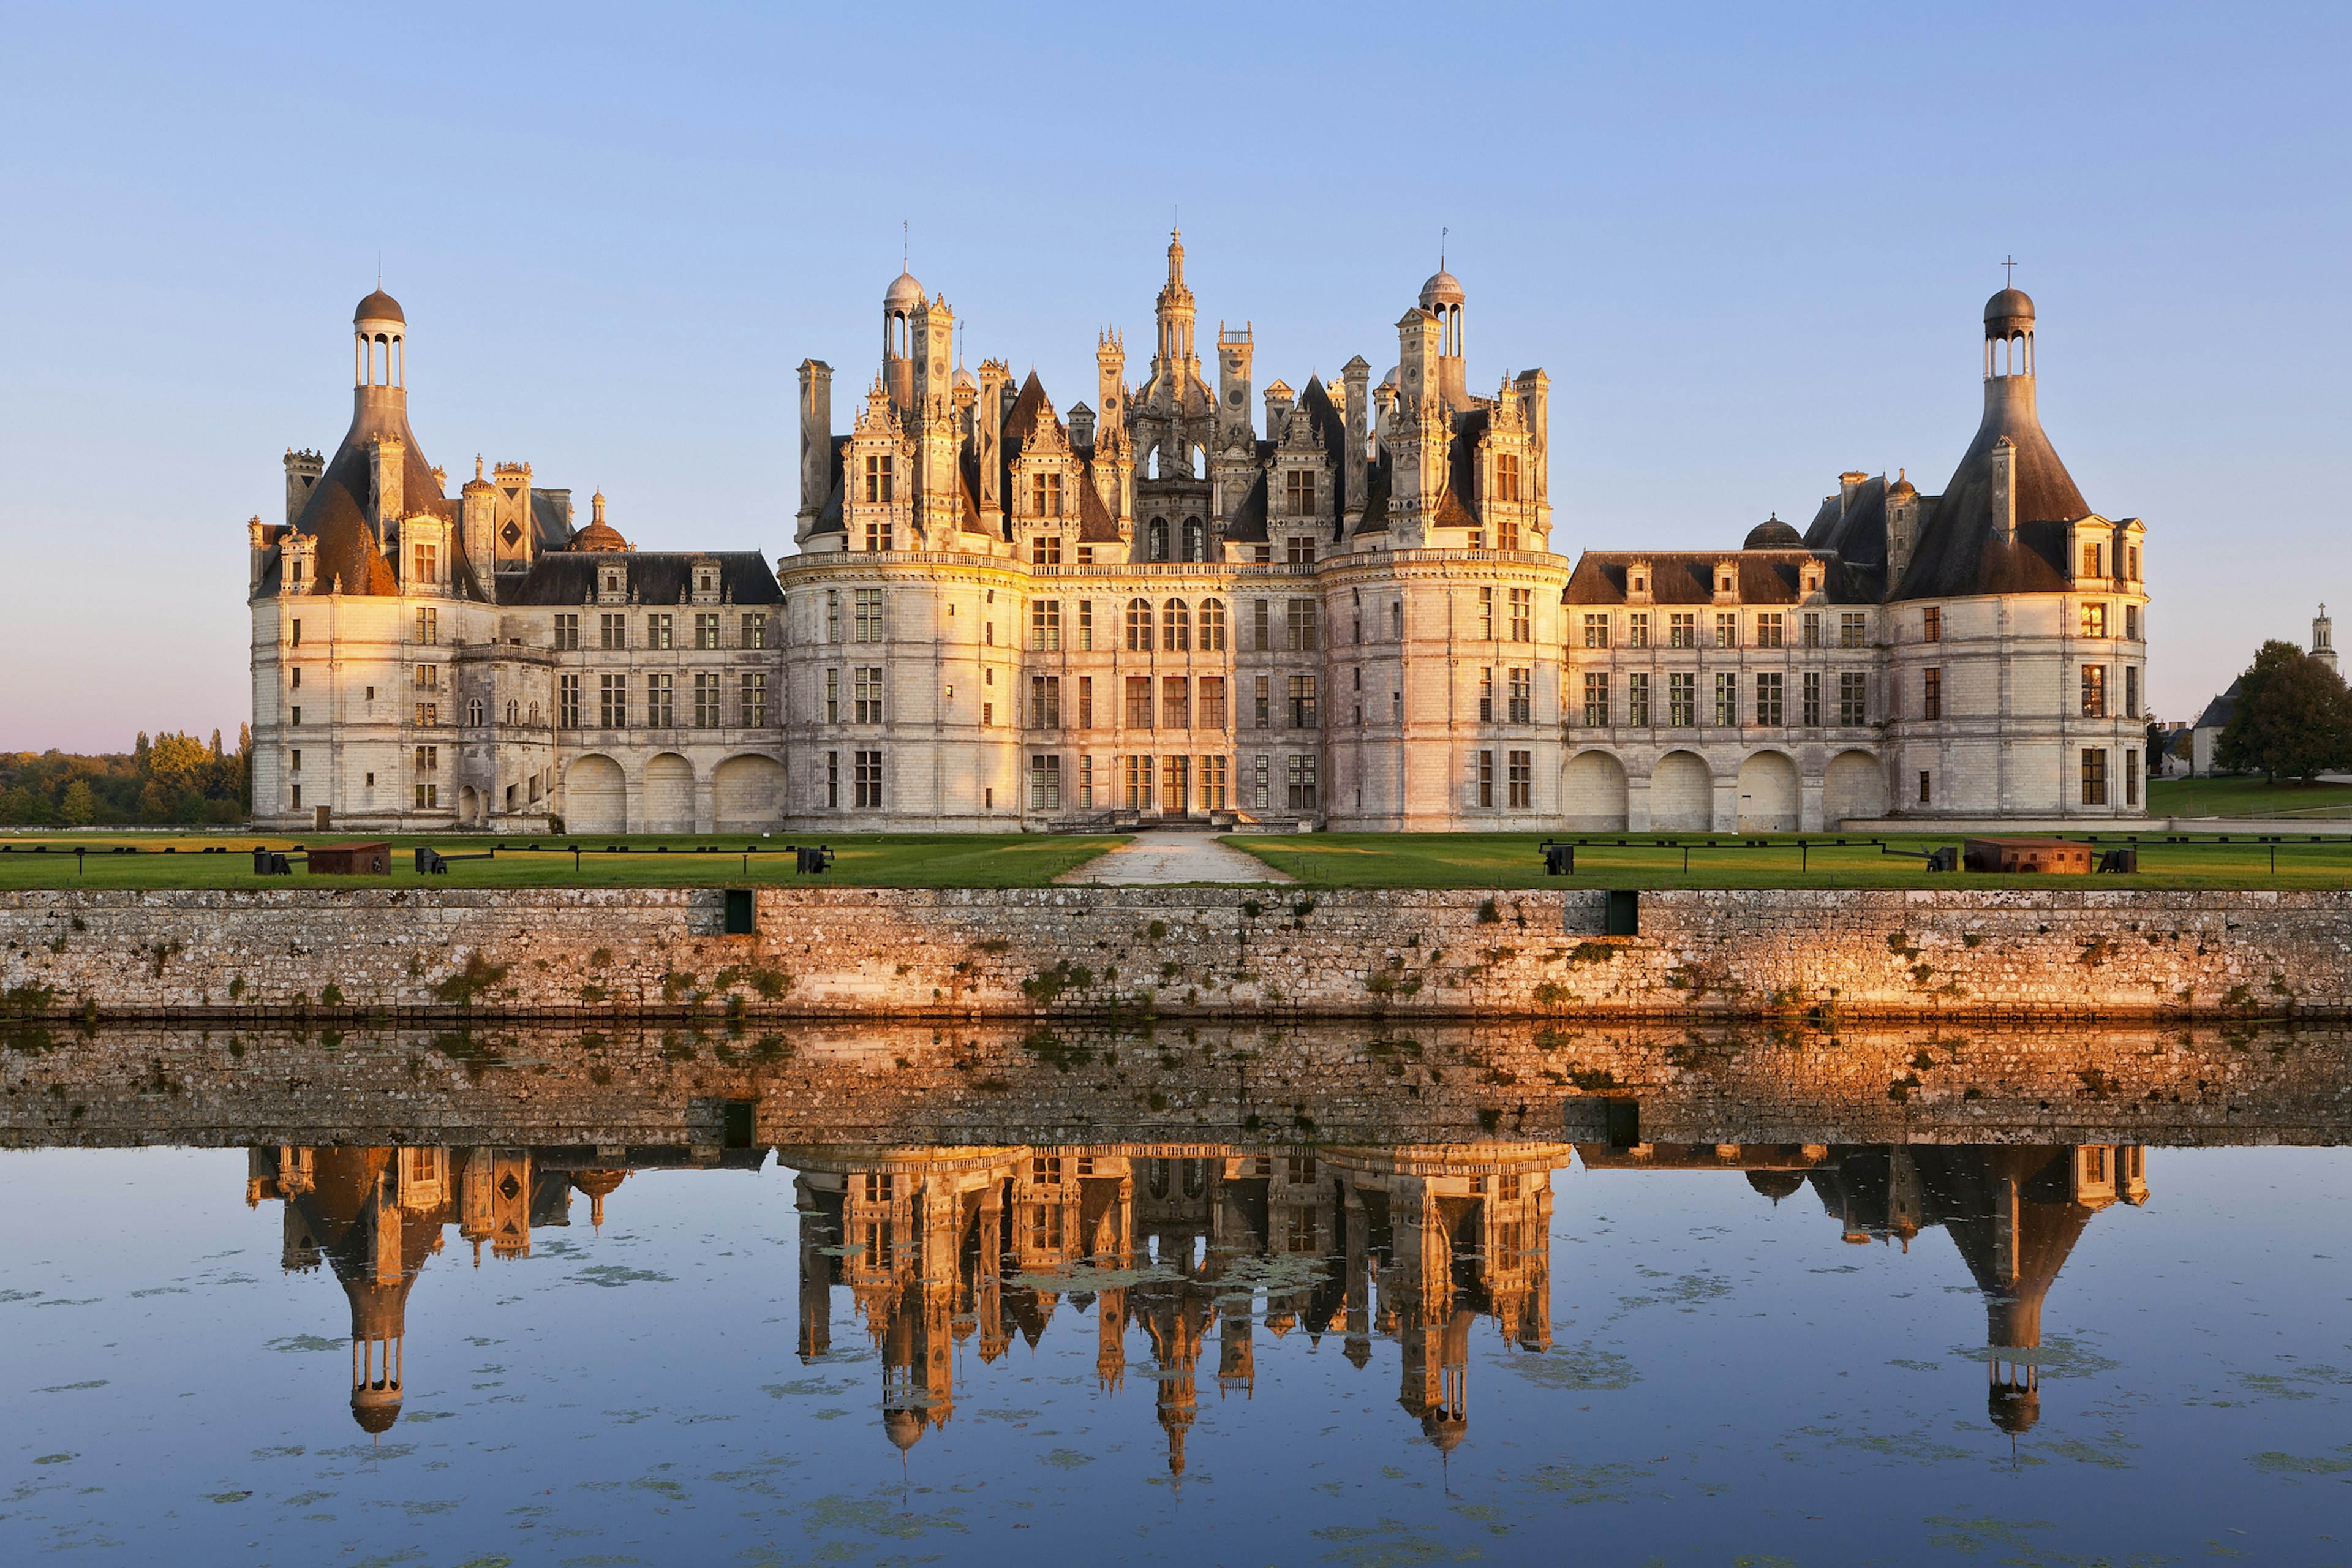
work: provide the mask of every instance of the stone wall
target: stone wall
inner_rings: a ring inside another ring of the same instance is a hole
[[[1812,1014],[1937,1019],[2332,1015],[2352,1012],[2352,893],[2063,890],[2044,886],[2014,890],[1667,891],[1641,894],[1639,935],[1606,937],[1600,890],[1342,890],[1081,887],[1016,889],[760,889],[754,934],[724,936],[720,889],[31,891],[0,894],[0,989],[13,1016],[247,1020],[294,1016],[422,1020],[489,1014],[605,1022],[662,1016],[1151,1016],[1164,1017],[1793,1016]]]
[[[1698,1024],[1590,1027],[1527,1022],[1380,1028],[1323,1020],[1308,1026],[866,1023],[819,1020],[642,1031],[544,1026],[451,1029],[16,1026],[0,1052],[0,1147],[380,1144],[559,1146],[651,1163],[671,1150],[719,1159],[728,1101],[751,1103],[757,1144],[903,1146],[1294,1146],[1603,1142],[1603,1100],[1636,1100],[1642,1137],[1666,1157],[1705,1161],[1716,1144],[2340,1142],[2352,1129],[2352,1034],[2335,1026],[1970,1028],[1922,1025]]]

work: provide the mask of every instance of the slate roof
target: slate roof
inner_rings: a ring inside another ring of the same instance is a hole
[[[428,511],[454,521],[455,513],[407,424],[404,398],[388,395],[390,389],[362,388],[352,422],[294,523],[295,532],[317,539],[315,579],[305,591],[318,595],[332,593],[339,583],[344,595],[394,596],[400,588],[392,565],[378,546],[365,512],[373,484],[367,445],[379,435],[397,436],[404,444],[403,497],[409,511]],[[453,542],[453,573],[461,589],[478,595],[479,588],[463,557],[462,541]],[[264,585],[267,592],[276,592],[275,572]]]
[[[2235,703],[2241,694],[2242,680],[2242,677],[2233,680],[2226,690],[2213,698],[2190,729],[2196,730],[2225,728],[2234,716]]]
[[[639,604],[656,607],[677,604],[688,598],[691,569],[696,562],[716,562],[720,571],[720,598],[737,605],[779,604],[783,598],[772,569],[760,552],[553,552],[538,556],[527,571],[500,574],[499,603],[518,605],[578,605],[594,599],[601,573],[616,568],[627,572],[627,584]]]
[[[1979,430],[1941,496],[1921,506],[1926,521],[1908,567],[1889,599],[1894,601],[1997,594],[2067,592],[2073,584],[2067,568],[2068,525],[2092,512],[2039,424],[2032,377],[2000,377],[1986,382],[1987,408]],[[1995,444],[2004,437],[2012,443],[2016,538],[2001,542],[1992,504]]]
[[[1794,549],[1707,552],[1587,552],[1580,558],[1562,600],[1569,604],[1612,605],[1627,603],[1627,568],[1646,563],[1651,572],[1649,601],[1661,605],[1713,604],[1715,572],[1719,563],[1730,565],[1738,574],[1738,599],[1745,605],[1794,605],[1801,600],[1800,571],[1807,563],[1824,567],[1823,595],[1832,604],[1870,604],[1877,600],[1869,574],[1812,552]]]

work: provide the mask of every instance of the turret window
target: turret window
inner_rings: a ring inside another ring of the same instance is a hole
[[[1296,517],[1313,517],[1317,509],[1317,475],[1310,469],[1293,469],[1284,476],[1287,514]]]
[[[2085,637],[2103,638],[2107,636],[2107,605],[2102,602],[2086,602],[2081,605],[2081,635]]]
[[[1940,640],[1941,629],[1939,606],[1927,606],[1922,613],[1922,641],[1932,642]]]
[[[1495,476],[1495,499],[1499,501],[1517,502],[1521,500],[1520,460],[1517,454],[1499,454],[1496,458]]]
[[[887,455],[868,455],[865,460],[865,500],[868,503],[889,503],[895,500],[894,458]]]
[[[1516,588],[1509,591],[1510,640],[1523,643],[1531,641],[1532,589]]]
[[[2083,716],[2088,718],[2105,718],[2107,710],[2105,666],[2094,664],[2082,667],[2080,681]]]
[[[418,543],[413,547],[414,582],[422,584],[428,584],[436,581],[437,551],[436,545],[429,543]]]
[[[1062,474],[1055,472],[1042,472],[1032,476],[1032,515],[1043,518],[1058,518],[1062,516]]]
[[[2085,543],[2082,550],[2083,575],[2087,578],[2097,578],[2105,575],[2105,549],[2103,543]]]

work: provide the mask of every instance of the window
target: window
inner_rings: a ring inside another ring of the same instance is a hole
[[[437,782],[420,781],[415,784],[415,806],[419,809],[437,809]]]
[[[1693,726],[1696,723],[1696,675],[1692,672],[1669,672],[1668,677],[1668,724],[1675,726]]]
[[[423,645],[437,645],[437,611],[427,608],[421,608],[416,611],[416,641]]]
[[[2092,718],[2106,717],[2106,668],[2103,665],[2084,665],[2081,673],[2082,716]]]
[[[887,517],[868,518],[865,525],[865,549],[869,552],[887,552],[894,549],[893,528]]]
[[[1845,726],[1859,726],[1866,723],[1866,672],[1844,671],[1839,673],[1839,723]]]
[[[1131,676],[1125,679],[1125,726],[1131,730],[1150,730],[1152,720],[1152,682],[1149,676]]]
[[[559,613],[554,616],[552,647],[558,651],[575,651],[580,647],[579,632],[579,616],[575,613]]]
[[[1586,727],[1596,728],[1607,727],[1610,723],[1609,677],[1606,672],[1585,672],[1583,679],[1583,721]]]
[[[1313,754],[1291,755],[1287,760],[1287,806],[1291,809],[1310,811],[1317,808],[1318,797],[1317,760]]]
[[[1866,624],[1864,612],[1842,612],[1840,619],[1840,647],[1857,648],[1866,646]]]
[[[1650,616],[1646,613],[1630,613],[1627,618],[1626,646],[1630,647],[1642,648],[1650,647]]]
[[[1293,675],[1288,678],[1288,689],[1290,705],[1290,727],[1297,729],[1311,729],[1317,727],[1317,677],[1310,675]]]
[[[1269,627],[1269,600],[1260,599],[1254,602],[1254,647],[1256,651],[1264,652],[1272,650]]]
[[[1226,679],[1223,677],[1202,677],[1198,683],[1198,725],[1203,729],[1222,730],[1226,727],[1226,706],[1227,695]]]
[[[1588,648],[1604,649],[1610,647],[1610,618],[1606,613],[1597,614],[1588,613],[1583,617],[1583,646]]]
[[[627,727],[626,677],[623,675],[607,674],[601,677],[600,727],[606,730],[618,730]]]
[[[1390,604],[1391,640],[1402,641],[1403,637],[1403,608],[1401,599]]]
[[[1033,515],[1042,518],[1058,518],[1062,516],[1062,486],[1063,475],[1057,472],[1041,472],[1032,476],[1031,496]]]
[[[667,674],[654,674],[646,677],[646,726],[658,729],[675,727],[674,676]]]
[[[1051,676],[1034,676],[1030,679],[1030,707],[1028,722],[1030,727],[1039,729],[1057,729],[1061,727],[1061,678]]]
[[[1815,611],[1807,611],[1802,614],[1801,646],[1808,647],[1821,647],[1821,614]]]
[[[1480,692],[1478,700],[1478,718],[1481,722],[1493,722],[1495,711],[1495,670],[1490,667],[1480,669]]]
[[[1531,641],[1532,590],[1522,588],[1509,589],[1510,640],[1523,643]]]
[[[1094,759],[1090,754],[1078,758],[1078,805],[1083,809],[1092,809],[1095,804]]]
[[[1224,652],[1227,647],[1227,620],[1225,605],[1222,600],[1212,598],[1203,601],[1200,607],[1199,626],[1199,649],[1203,652]]]
[[[1715,616],[1715,647],[1718,648],[1732,648],[1738,647],[1738,617],[1735,612],[1720,612]]]
[[[2103,544],[2094,542],[2085,544],[2082,547],[2083,576],[2086,578],[2099,578],[2105,576],[2105,548]]]
[[[854,752],[854,805],[859,808],[880,809],[884,805],[883,790],[882,753],[877,750]]]
[[[1479,637],[1483,640],[1493,640],[1495,637],[1495,608],[1494,589],[1490,586],[1481,586],[1478,591],[1479,622]]]
[[[1780,726],[1783,722],[1783,710],[1784,677],[1780,671],[1759,672],[1756,678],[1756,700],[1755,723],[1764,726]]]
[[[2123,773],[2126,805],[2137,806],[2139,803],[2139,753],[2137,749],[2126,750]]]
[[[1822,720],[1822,685],[1820,673],[1816,671],[1804,671],[1801,676],[1801,724],[1808,728],[1820,726]]]
[[[1034,811],[1055,811],[1061,808],[1061,758],[1054,755],[1032,755],[1030,773],[1030,809]]]
[[[1941,634],[1940,607],[1928,605],[1922,612],[1922,640],[1928,642],[1939,641]]]
[[[413,581],[418,584],[433,584],[437,578],[437,547],[431,543],[417,543],[413,548],[414,572]]]
[[[1152,612],[1148,601],[1138,598],[1130,600],[1127,608],[1126,626],[1126,646],[1128,651],[1148,653],[1152,652]]]
[[[1148,528],[1148,552],[1150,561],[1165,563],[1169,558],[1169,526],[1165,519],[1154,518]]]
[[[1270,757],[1259,754],[1255,760],[1254,770],[1255,776],[1254,794],[1255,809],[1263,811],[1270,808]]]
[[[485,722],[485,710],[483,701],[479,698],[468,700],[467,723],[471,726],[478,727]]]
[[[1517,502],[1522,499],[1520,485],[1520,458],[1515,454],[1505,453],[1496,455],[1495,473],[1495,499],[1503,501]]]
[[[1032,565],[1058,565],[1062,560],[1063,541],[1060,533],[1040,533],[1033,536],[1031,543]]]
[[[1152,757],[1129,755],[1124,759],[1125,804],[1128,810],[1148,813],[1153,809],[1154,772]]]
[[[825,671],[825,697],[824,700],[825,721],[828,724],[837,724],[840,721],[840,669],[830,668]]]
[[[884,640],[883,605],[883,591],[878,588],[861,588],[854,590],[852,640],[860,643],[878,643]]]
[[[581,677],[574,672],[559,676],[558,693],[558,725],[562,728],[575,729],[581,726]]]
[[[983,728],[992,726],[993,721],[993,702],[983,702],[981,721]]]
[[[437,703],[417,703],[415,711],[415,721],[416,725],[425,727],[436,726],[438,722]],[[296,710],[295,721],[299,722],[299,710]]]
[[[720,677],[716,672],[696,673],[693,679],[693,725],[698,728],[716,728],[722,724]]]
[[[1318,601],[1311,598],[1292,598],[1286,602],[1286,625],[1287,647],[1289,650],[1310,650],[1318,647]]]
[[[1631,725],[1646,727],[1650,722],[1650,680],[1647,672],[1633,672],[1628,675],[1626,722]],[[1516,692],[1519,672],[1514,671],[1515,694],[1513,705],[1516,715],[1519,703]]]
[[[1495,803],[1494,789],[1495,775],[1494,763],[1494,752],[1482,751],[1476,753],[1475,768],[1476,773],[1476,805],[1483,808],[1492,808]]]
[[[1715,722],[1717,726],[1733,727],[1739,723],[1736,675],[1728,670],[1716,673],[1715,687]]]
[[[2139,677],[2140,670],[2138,666],[2126,666],[2123,670],[2125,681],[2125,717],[2136,719],[2140,717]]]
[[[1669,645],[1676,648],[1689,648],[1697,647],[1696,617],[1695,613],[1673,613],[1669,618]]]
[[[302,805],[300,784],[297,784],[291,786],[290,798],[291,808],[299,811]]]
[[[1508,804],[1511,808],[1524,810],[1531,808],[1532,783],[1532,752],[1528,751],[1513,751],[1508,753]]]
[[[2086,805],[2105,805],[2107,802],[2106,750],[2098,748],[2086,748],[2082,751],[2081,790],[2081,803]]]
[[[648,615],[646,647],[649,649],[670,650],[675,645],[673,616],[666,612]]]
[[[2140,547],[2137,545],[2126,545],[2125,549],[2126,575],[2128,580],[2138,581],[2140,577]]]
[[[1941,671],[1939,668],[1929,668],[1922,671],[1922,719],[1927,720],[1939,720],[1942,716]]]
[[[1189,773],[1190,758],[1182,755],[1168,755],[1161,758],[1161,792],[1160,809],[1164,815],[1187,815],[1190,809]]]
[[[438,689],[438,667],[434,665],[419,665],[415,667],[414,683],[418,689]]]
[[[2080,629],[2082,637],[2102,638],[2107,637],[2107,605],[2103,602],[2084,602],[2081,607]]]
[[[1171,598],[1164,603],[1162,617],[1162,647],[1164,651],[1181,652],[1190,650],[1190,618],[1188,607],[1184,600]]]
[[[1223,811],[1228,807],[1227,792],[1228,778],[1227,759],[1222,755],[1200,757],[1196,776],[1199,806],[1203,811]]]
[[[416,772],[437,772],[438,747],[431,745],[422,745],[415,748],[414,765]]]
[[[1031,604],[1031,648],[1041,651],[1058,651],[1061,647],[1061,605],[1058,601],[1040,600]]]
[[[1779,612],[1759,612],[1757,618],[1756,647],[1768,648],[1777,648],[1783,646],[1783,616]]]
[[[721,647],[719,632],[719,615],[715,613],[696,613],[694,619],[694,648],[700,650],[715,650]]]
[[[1254,702],[1254,727],[1263,730],[1270,727],[1270,677],[1261,675],[1255,678]]]
[[[826,805],[828,808],[838,809],[840,802],[840,773],[837,752],[829,751],[825,753],[826,763]]]
[[[299,618],[291,620],[290,626],[290,645],[299,647],[301,644],[301,629],[302,624]]]
[[[1199,518],[1189,518],[1183,525],[1183,560],[1198,562],[1206,559],[1204,526]]]
[[[1917,803],[1923,805],[1930,804],[1931,795],[1931,773],[1922,769],[1917,774]]]
[[[853,669],[853,721],[861,724],[877,724],[884,722],[884,692],[883,669],[879,667],[860,667]]]
[[[1311,565],[1316,558],[1316,542],[1313,534],[1293,533],[1286,536],[1286,563],[1294,566]]]
[[[869,504],[889,503],[894,500],[894,458],[888,455],[868,455],[864,458],[865,501]]]
[[[289,770],[289,773],[299,773],[301,766],[301,752],[298,749],[290,751]]]
[[[1508,672],[1508,721],[1517,724],[1531,723],[1531,671],[1526,668],[1513,668]]]
[[[2141,637],[2139,606],[2126,604],[2124,608],[2124,637],[2130,640],[2139,640]]]
[[[1077,727],[1083,730],[1091,730],[1094,726],[1094,681],[1092,676],[1080,676],[1077,681]]]
[[[842,639],[839,590],[828,590],[825,595],[825,610],[826,621],[825,640],[829,643],[839,643]]]
[[[1287,514],[1294,517],[1307,517],[1315,514],[1317,499],[1317,475],[1313,470],[1294,468],[1285,475],[1285,486]]]
[[[740,723],[746,728],[764,728],[767,724],[767,675],[763,672],[744,672],[740,679]]]
[[[741,617],[740,627],[741,634],[740,647],[747,649],[764,649],[767,644],[768,619],[764,614],[746,614]]]

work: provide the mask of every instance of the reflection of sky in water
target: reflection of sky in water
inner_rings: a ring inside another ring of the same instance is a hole
[[[436,1251],[412,1223],[396,1258],[362,1223],[333,1234],[293,1234],[266,1172],[252,1209],[241,1152],[49,1152],[0,1155],[0,1549],[96,1548],[103,1561],[752,1563],[1028,1560],[1040,1554],[1138,1561],[2061,1561],[2201,1555],[2341,1562],[2352,1554],[2347,1156],[2339,1150],[2148,1152],[2146,1205],[2079,1208],[2067,1247],[2049,1257],[2051,1215],[2003,1217],[2000,1164],[1892,1173],[1884,1151],[1852,1152],[1835,1173],[1752,1178],[1731,1172],[1560,1170],[1551,1177],[1549,1250],[1531,1239],[1510,1274],[1463,1252],[1540,1205],[1540,1173],[1473,1195],[1460,1173],[1349,1170],[1328,1154],[1312,1189],[1349,1179],[1388,1267],[1351,1302],[1343,1226],[1240,1163],[1220,1233],[1267,1239],[1256,1257],[1185,1233],[1183,1167],[1156,1201],[1139,1164],[1126,1218],[1133,1253],[1045,1289],[1044,1253],[1117,1231],[1117,1181],[1039,1219],[1042,1171],[982,1162],[929,1189],[938,1229],[923,1237],[900,1191],[868,1192],[875,1165],[809,1154],[765,1171],[638,1172],[603,1199],[518,1185],[529,1253],[499,1237],[495,1205],[466,1213],[461,1150]],[[2054,1268],[2037,1334],[2037,1408],[1998,1427],[1987,1381],[1985,1269]],[[350,1399],[352,1300],[338,1272],[407,1280],[399,1416],[377,1436],[362,1429]],[[954,1281],[926,1297],[919,1278],[877,1267],[858,1226],[893,1220],[894,1267],[908,1246],[963,1233]],[[333,1169],[311,1171],[293,1231],[335,1231]],[[972,1268],[988,1192],[1009,1257],[989,1293]],[[803,1321],[803,1258],[843,1281],[825,1292],[826,1321]],[[1548,1326],[1512,1294],[1549,1272]],[[2019,1205],[2053,1198],[2046,1171],[2011,1184]]]

